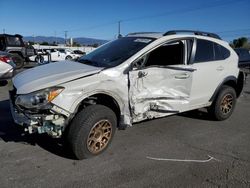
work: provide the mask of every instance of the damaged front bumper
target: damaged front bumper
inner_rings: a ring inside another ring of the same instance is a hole
[[[64,130],[68,122],[68,121],[70,114],[59,108],[60,107],[53,106],[49,113],[50,114],[34,114],[28,113],[23,110],[18,109],[14,102],[13,96],[12,95],[10,91],[10,107],[12,116],[15,123],[21,125],[24,129],[27,132],[31,134],[34,133],[40,133],[38,134],[46,133],[51,136],[55,138],[57,138],[61,137]]]

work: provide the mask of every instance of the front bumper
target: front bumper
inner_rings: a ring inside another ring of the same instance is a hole
[[[55,114],[51,112],[51,114],[29,114],[19,110],[14,104],[15,99],[13,95],[13,91],[10,91],[10,107],[12,116],[15,123],[22,126],[24,130],[31,134],[34,133],[40,133],[38,134],[46,133],[51,136],[57,138],[62,136],[62,133],[66,127],[67,119],[66,117],[60,114]]]
[[[18,111],[14,106],[12,100],[10,100],[10,107],[12,116],[15,123],[20,125],[26,127],[30,125],[38,125],[38,122],[36,121],[34,121],[29,118],[24,114],[19,112]]]

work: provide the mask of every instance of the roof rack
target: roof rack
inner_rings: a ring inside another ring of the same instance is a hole
[[[172,35],[179,33],[193,33],[195,35],[206,36],[218,39],[220,39],[222,38],[218,35],[214,33],[205,32],[201,31],[187,30],[172,30],[170,31],[169,31],[163,34],[163,36]]]
[[[128,36],[132,35],[145,34],[155,34],[160,32],[133,32],[135,33],[130,33],[126,35]]]

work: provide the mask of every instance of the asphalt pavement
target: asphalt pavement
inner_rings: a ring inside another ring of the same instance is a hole
[[[67,188],[72,187],[134,187],[132,188],[142,187],[250,187],[250,79],[248,78],[243,92],[237,103],[236,109],[230,119],[220,122],[211,120],[203,110],[190,112],[150,121],[137,124],[123,131],[117,131],[110,147],[101,155],[94,158],[80,161],[74,159],[71,153],[62,146],[60,140],[53,139],[45,135],[25,135],[13,122],[10,113],[8,101],[8,85],[0,88],[0,188],[19,187],[63,187]],[[154,160],[148,157],[159,158],[162,160]]]

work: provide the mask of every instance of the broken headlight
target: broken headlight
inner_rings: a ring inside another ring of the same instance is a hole
[[[58,96],[64,89],[63,87],[52,87],[54,88],[49,88],[31,93],[30,94],[20,95],[16,98],[15,104],[19,106],[23,107],[27,109],[48,109],[51,107],[50,102]]]

